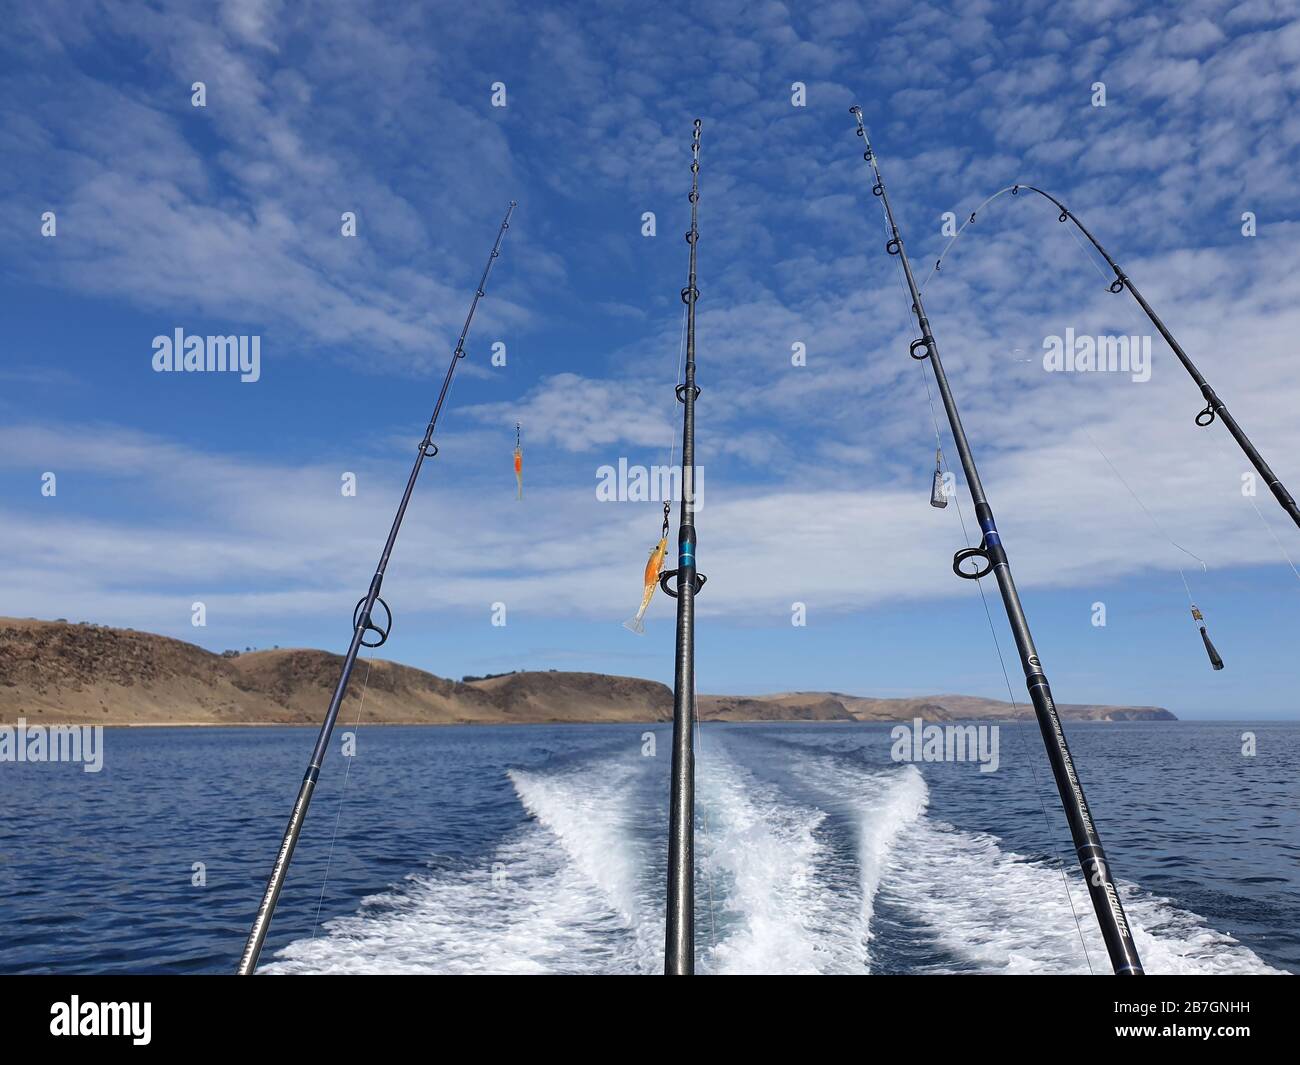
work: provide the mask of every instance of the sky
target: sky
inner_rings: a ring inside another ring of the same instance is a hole
[[[1293,492],[1300,492],[1300,263],[1295,176],[1300,158],[1300,15],[1291,3],[1090,3],[298,4],[240,2],[23,5],[7,14],[0,85],[0,524],[9,562],[0,573],[0,613],[135,627],[219,649],[280,646],[347,647],[353,603],[364,594],[505,204],[519,201],[383,585],[396,620],[383,656],[452,677],[520,669],[592,670],[672,681],[673,603],[659,595],[640,638],[625,630],[662,517],[657,502],[597,499],[601,466],[668,464],[676,435],[692,120],[702,119],[698,331],[699,569],[698,688],[707,693],[827,689],[881,697],[956,692],[1024,700],[1023,679],[994,585],[958,580],[949,567],[973,522],[964,482],[947,509],[928,505],[937,442],[925,366],[907,357],[915,333],[849,107],[861,105],[1057,701],[1164,705],[1182,717],[1299,718],[1295,657],[1300,618],[1300,536],[1264,488],[1243,494],[1247,463],[1222,427],[1192,424],[1204,400],[1157,335],[1148,374],[1047,370],[1050,336],[1152,336],[1153,329],[1044,200],[1003,194],[946,253],[945,212],[960,223],[993,192],[1025,181],[1063,198],[1130,274]],[[155,372],[154,337],[184,334],[258,337],[259,375]],[[1213,673],[1189,611],[1189,591],[1228,667]],[[515,423],[523,427],[524,499],[515,499]],[[956,452],[940,424],[945,467]]]

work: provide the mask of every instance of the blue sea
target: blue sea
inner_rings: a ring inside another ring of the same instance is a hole
[[[345,758],[336,734],[260,966],[263,973],[655,973],[662,967],[669,726],[370,727],[356,733],[356,755]],[[998,770],[984,774],[975,762],[894,762],[889,724],[706,724],[700,731],[697,804],[697,970],[714,973],[1105,973],[1109,966],[1072,853],[1036,725],[1001,725]],[[314,728],[107,729],[102,773],[67,764],[0,764],[0,971],[8,973],[229,973],[235,968],[310,751]],[[1180,723],[1066,724],[1069,738],[1146,967],[1152,973],[1300,973],[1300,724]],[[1255,733],[1257,754],[1242,755],[1242,733]]]

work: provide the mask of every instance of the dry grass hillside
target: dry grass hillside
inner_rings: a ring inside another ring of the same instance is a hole
[[[340,668],[341,655],[310,649],[254,651],[229,658],[172,638],[133,630],[58,621],[0,618],[0,725],[24,717],[29,723],[170,724],[316,724],[327,706]],[[672,719],[672,693],[665,685],[643,679],[578,672],[518,672],[462,683],[390,661],[360,662],[342,712],[347,721],[358,717],[366,723],[419,724],[594,722],[652,722]],[[934,696],[917,699],[875,699],[828,692],[798,692],[755,696],[704,695],[699,698],[700,717],[709,721],[833,721],[1009,719],[1014,716],[1008,703],[968,696]],[[1062,717],[1092,720],[1172,720],[1174,715],[1158,707],[1061,706]],[[1021,703],[1018,717],[1029,712]]]

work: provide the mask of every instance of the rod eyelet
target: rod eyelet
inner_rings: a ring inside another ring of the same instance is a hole
[[[674,599],[679,597],[680,587],[670,588],[668,584],[669,579],[678,576],[680,572],[677,568],[661,573],[659,581],[661,588],[665,594]],[[694,584],[693,594],[698,594],[708,580],[704,574],[696,572]]]
[[[1068,215],[1063,209],[1058,217],[1058,223],[1065,223],[1068,219]]]
[[[993,567],[993,562],[990,556],[983,546],[965,548],[955,553],[952,565],[954,573],[961,578],[971,580],[978,580],[989,574]],[[982,563],[973,571],[968,571],[962,568],[962,563],[969,559],[979,559]]]
[[[912,358],[918,361],[922,361],[929,357],[932,352],[931,345],[933,342],[931,337],[927,336],[913,341],[909,347],[909,353]],[[920,355],[917,353],[919,348],[921,351]]]
[[[684,403],[687,389],[687,384],[683,383],[676,386],[675,393],[677,400]],[[691,397],[693,401],[698,398],[701,392],[700,386],[690,386],[693,390]]]
[[[681,298],[683,302],[689,304],[699,299],[699,289],[693,286],[687,286],[681,290]]]
[[[900,254],[901,248],[901,241],[897,238],[891,238],[886,245],[886,252],[891,255],[896,255]]]
[[[878,197],[883,195],[884,191],[882,183],[877,182],[872,189],[873,195]]]
[[[383,608],[386,618],[385,624],[381,626],[374,623],[373,616],[367,616],[363,625],[362,620],[362,612],[366,602],[366,596],[361,598],[354,609],[353,625],[354,631],[360,626],[363,630],[361,645],[370,648],[378,647],[387,641],[392,625],[392,615],[387,603],[380,597],[376,596],[375,603]],[[364,632],[373,632],[379,635],[377,640],[370,641],[365,638]]]
[[[1110,284],[1109,288],[1109,292],[1117,294],[1123,291],[1125,284],[1122,279],[1117,279]]]
[[[422,442],[419,446],[425,458],[433,458],[437,456],[439,450],[436,444],[430,441],[426,443]]]
[[[1195,416],[1195,424],[1200,427],[1207,427],[1215,421],[1216,417],[1216,413],[1211,405],[1207,405],[1207,407]]]

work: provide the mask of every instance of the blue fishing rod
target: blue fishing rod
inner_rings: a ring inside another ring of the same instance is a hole
[[[391,612],[380,594],[383,579],[396,539],[424,461],[437,455],[438,449],[432,440],[437,420],[447,396],[457,365],[466,355],[464,346],[478,303],[485,295],[486,284],[492,267],[497,258],[516,203],[510,202],[470,306],[414,463],[367,594],[356,604],[353,617],[353,634],[338,681],[315,745],[259,907],[255,916],[237,971],[238,975],[250,975],[255,971],[290,865],[328,746],[360,649],[377,647],[386,642],[392,623]],[[376,605],[383,608],[384,620],[380,625],[373,616]]]
[[[940,356],[864,122],[860,106],[849,108],[857,123],[856,133],[865,143],[864,157],[875,175],[872,193],[882,201],[890,234],[885,251],[900,259],[921,336],[910,343],[911,358],[930,363],[953,436],[982,535],[981,544],[957,551],[951,564],[957,576],[976,581],[992,573],[998,585],[1023,668],[1030,697],[1096,916],[1115,974],[1136,975],[1143,971],[1130,928],[1079,777],[1074,765],[1044,669],[1036,649],[1010,567]]]

